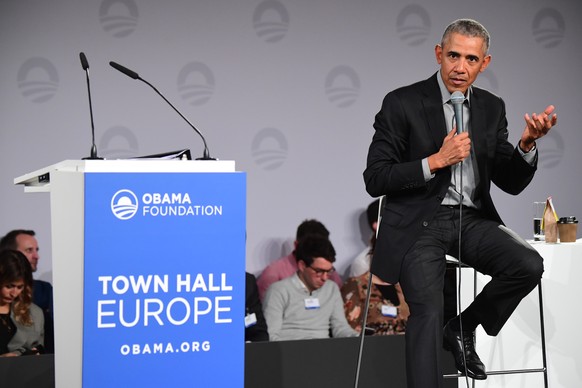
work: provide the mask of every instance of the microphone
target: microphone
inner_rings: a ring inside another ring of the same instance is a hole
[[[82,51],[80,54],[80,59],[82,66],[83,70],[87,71],[89,69],[89,65],[86,57],[84,53]]]
[[[463,125],[463,104],[465,100],[465,97],[462,92],[458,91],[454,91],[451,95],[450,99],[453,106],[454,110],[456,125],[457,134],[461,134],[464,130]]]
[[[133,79],[140,79],[139,75],[133,71],[127,68],[112,61],[111,60],[110,64],[112,67],[128,76]]]
[[[90,115],[91,122],[92,136],[92,144],[89,157],[83,158],[83,160],[100,160],[104,159],[97,156],[97,149],[95,141],[95,132],[92,105],[90,86],[89,73],[89,65],[86,57],[84,53],[82,52],[79,54],[82,67],[86,74],[86,79],[87,85]]]
[[[124,74],[133,79],[139,80],[145,83],[149,86],[173,108],[190,126],[200,137],[202,139],[204,146],[203,156],[200,158],[195,159],[197,160],[217,160],[210,157],[209,150],[205,139],[201,132],[173,105],[170,101],[149,82],[142,78],[135,72],[115,62],[112,61],[108,63],[114,68]]]

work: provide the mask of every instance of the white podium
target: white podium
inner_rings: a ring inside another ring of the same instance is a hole
[[[113,306],[121,305],[123,294],[105,290],[105,276],[101,276],[101,271],[111,275],[110,287],[123,286],[121,280],[133,278],[144,279],[159,267],[153,260],[160,261],[159,268],[179,255],[170,249],[168,254],[170,258],[159,259],[160,253],[155,253],[155,258],[142,257],[144,269],[134,264],[123,273],[117,275],[115,266],[106,269],[107,262],[91,264],[96,275],[87,274],[85,261],[93,252],[86,252],[86,214],[90,214],[93,209],[86,207],[87,176],[95,177],[99,183],[103,177],[112,177],[123,182],[126,176],[141,184],[148,184],[147,180],[158,180],[154,189],[144,188],[145,192],[154,194],[138,194],[136,198],[149,198],[149,202],[154,201],[157,194],[162,199],[157,202],[162,204],[166,183],[180,186],[180,196],[188,196],[188,201],[194,201],[203,192],[214,188],[202,188],[198,181],[216,173],[226,176],[238,175],[235,182],[242,182],[241,187],[247,184],[243,173],[235,173],[235,161],[194,161],[138,159],[136,160],[67,160],[16,178],[13,183],[24,185],[25,192],[50,192],[51,218],[55,332],[55,370],[56,386],[60,388],[70,388],[106,386],[128,386],[127,381],[134,381],[134,376],[129,376],[126,382],[122,377],[111,381],[88,381],[82,374],[99,375],[89,370],[84,358],[90,357],[93,363],[106,363],[110,359],[121,358],[114,366],[119,364],[120,374],[132,369],[141,374],[147,374],[150,368],[154,374],[155,367],[149,366],[167,362],[178,367],[189,364],[188,377],[192,382],[192,362],[198,363],[201,356],[192,352],[193,342],[188,342],[189,354],[183,343],[175,344],[164,342],[165,353],[161,352],[157,342],[151,344],[150,354],[143,353],[146,345],[136,339],[123,346],[115,344],[113,348],[108,347],[112,330],[123,330],[119,335],[123,338],[131,338],[136,330],[128,325],[120,324]],[[190,248],[194,251],[185,253],[191,256],[185,263],[176,264],[176,269],[162,269],[155,276],[166,281],[167,302],[162,296],[157,295],[159,310],[157,316],[151,312],[150,321],[145,323],[141,329],[149,338],[156,337],[156,330],[200,330],[189,320],[175,318],[182,317],[193,308],[184,301],[198,300],[211,300],[208,290],[197,289],[198,295],[192,289],[188,294],[183,290],[184,284],[175,287],[174,282],[184,281],[186,277],[199,271],[195,248]],[[230,313],[240,313],[240,344],[225,345],[226,349],[216,340],[208,354],[212,355],[221,351],[233,352],[241,355],[241,382],[244,365],[244,327],[242,322],[244,315],[244,248],[245,218],[244,211],[237,213],[237,218],[230,228],[234,231],[233,244],[235,251],[232,258],[236,263],[233,267],[236,271],[233,275],[222,272],[222,292],[234,288],[233,296],[222,296],[221,302],[233,300],[233,305],[216,312],[216,320],[221,322],[230,319]],[[189,239],[201,230],[210,233],[208,228],[218,228],[222,234],[223,219],[228,219],[226,215],[218,214],[214,217],[180,219],[180,233],[188,233],[177,239]],[[100,221],[96,225],[91,225],[91,229],[103,233],[102,242],[93,243],[92,247],[110,244],[111,236],[107,236],[108,228],[100,229]],[[130,301],[125,301],[127,306],[133,303],[137,306],[136,317],[140,312],[138,304],[153,298],[137,296],[144,293],[143,290],[131,295]],[[88,292],[87,275],[97,299],[117,298],[114,302],[88,301]],[[109,208],[110,204],[106,202],[107,216],[125,228],[129,227],[127,222],[137,223],[137,220],[124,221],[113,217]],[[159,228],[169,228],[169,214],[165,219],[150,217],[152,221],[147,224],[160,224]],[[197,273],[203,279],[214,279],[220,285],[220,274],[212,275],[223,270],[211,269],[210,275]],[[138,233],[145,236],[145,244],[149,244],[156,249],[157,245],[152,242],[152,235],[158,232],[147,231]],[[86,323],[98,309],[100,328],[92,322]],[[242,187],[242,197],[233,200],[244,207],[246,188]],[[206,318],[202,313],[205,305],[199,304],[199,317],[201,321]],[[238,337],[238,317],[231,322]],[[167,370],[164,384],[156,386],[168,386],[167,376],[175,372]],[[151,384],[158,381],[155,376],[146,377]],[[139,356],[135,354],[136,342],[141,348]],[[225,201],[225,213],[229,211],[230,202]],[[211,222],[210,226],[199,227],[201,222]],[[84,338],[84,331],[91,332],[91,338]],[[142,203],[137,216],[143,216],[139,212],[146,207]],[[111,370],[102,369],[103,373],[117,373]],[[113,198],[108,194],[107,200],[113,205]],[[154,346],[158,346],[159,355],[153,352]],[[242,307],[238,298],[239,288],[241,293]],[[179,176],[184,182],[173,183]],[[172,348],[172,355],[167,350],[168,343]],[[88,354],[83,354],[87,349],[94,349]],[[98,258],[92,258],[91,263],[102,259]],[[159,338],[165,338],[165,334],[159,334]],[[119,249],[112,246],[111,250],[115,251]],[[162,315],[160,305],[165,309]],[[201,245],[194,240],[193,245]],[[130,244],[140,244],[133,240]],[[207,245],[217,242],[207,241]],[[220,262],[219,258],[210,261]],[[172,270],[181,272],[172,274]],[[164,244],[168,241],[161,238]],[[191,204],[189,212],[193,212]],[[120,278],[118,284],[113,283]],[[179,291],[182,293],[170,295]],[[143,217],[149,216],[144,212]],[[179,215],[173,216],[177,220]]]

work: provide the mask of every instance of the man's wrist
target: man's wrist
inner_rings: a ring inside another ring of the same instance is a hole
[[[427,162],[429,169],[430,173],[432,174],[438,170],[444,167],[444,163],[442,163],[438,157],[438,153],[436,154],[431,155],[427,158]]]
[[[535,149],[535,141],[532,141],[527,143],[522,140],[520,140],[518,144],[519,147],[524,153],[528,153]]]

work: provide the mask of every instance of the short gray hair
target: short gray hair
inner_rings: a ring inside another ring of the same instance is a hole
[[[485,53],[487,53],[489,49],[490,45],[490,34],[482,24],[472,19],[457,19],[448,25],[445,30],[442,37],[441,42],[441,46],[444,46],[445,41],[449,38],[451,34],[456,33],[460,34],[464,36],[473,37],[478,37],[482,38],[485,44]]]

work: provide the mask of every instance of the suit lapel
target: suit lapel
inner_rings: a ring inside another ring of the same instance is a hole
[[[424,112],[431,136],[437,149],[441,147],[443,140],[447,133],[441,95],[437,80],[438,72],[437,73],[425,81],[423,91],[423,100],[422,100]]]
[[[487,150],[487,118],[485,110],[485,105],[480,92],[477,88],[473,88],[473,93],[471,97],[471,105],[470,109],[471,113],[470,120],[470,135],[473,149],[475,149],[476,162],[480,176],[483,176],[484,171],[482,167],[484,167],[482,161],[486,158]]]

